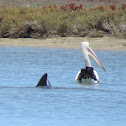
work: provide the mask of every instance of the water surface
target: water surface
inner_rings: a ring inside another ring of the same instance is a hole
[[[71,126],[107,126],[105,125],[113,126],[126,126],[126,79],[125,75],[126,67],[126,52],[110,51],[95,51],[97,55],[105,67],[107,72],[102,71],[92,60],[92,65],[98,73],[100,78],[100,84],[94,85],[79,85],[74,82],[74,79],[78,71],[85,66],[84,60],[80,51],[75,49],[50,49],[38,48],[16,47],[7,47],[1,46],[0,49],[0,124],[8,126],[23,126],[21,125],[30,126],[44,125],[49,126]],[[36,84],[44,73],[48,73],[48,78],[54,88],[50,89],[35,88]]]

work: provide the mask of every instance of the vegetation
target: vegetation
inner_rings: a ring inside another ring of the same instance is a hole
[[[15,6],[5,5],[3,4],[0,8],[0,37],[21,38],[43,38],[57,36],[75,36],[86,37],[84,36],[93,37],[101,37],[105,35],[110,35],[126,39],[126,5],[125,3],[119,6],[115,4],[107,5],[105,6],[101,5],[94,7],[86,7],[85,8],[83,4],[77,4],[73,3],[71,4],[63,5],[58,5],[34,6],[21,6],[13,5]],[[80,0],[75,0],[78,1]],[[94,1],[96,0],[91,0]]]

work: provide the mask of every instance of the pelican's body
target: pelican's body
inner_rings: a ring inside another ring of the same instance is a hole
[[[91,63],[89,57],[90,55],[96,63],[105,71],[105,69],[101,63],[100,62],[98,58],[91,48],[89,43],[87,42],[81,42],[81,47],[82,53],[84,57],[84,59],[86,63],[86,67],[85,69],[81,69],[77,74],[75,80],[76,82],[86,84],[99,83],[99,77],[96,71],[92,66],[91,68]]]
[[[88,68],[87,66],[86,69],[82,69],[77,73],[76,78],[75,77],[76,82],[85,84],[89,84],[96,83],[94,84],[99,83],[99,77],[96,71],[91,67]],[[91,68],[91,70],[87,70],[90,69]]]

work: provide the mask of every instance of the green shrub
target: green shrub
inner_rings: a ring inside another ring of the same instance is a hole
[[[98,32],[89,36],[96,37],[96,36],[100,37],[104,35],[98,31],[102,31],[107,34],[119,36],[125,36],[123,32],[126,32],[123,28],[122,24],[125,24],[126,20],[126,9],[116,8],[113,6],[108,7],[99,6],[101,7],[91,8],[83,8],[75,10],[71,10],[70,8],[66,8],[66,10],[61,9],[61,7],[55,6],[49,6],[45,7],[36,8],[28,7],[0,7],[0,37],[7,37],[16,38],[23,37],[38,38],[44,38],[50,36],[56,35],[63,36],[86,36],[96,29],[97,31]]]

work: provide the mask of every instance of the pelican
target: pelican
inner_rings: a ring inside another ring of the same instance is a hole
[[[90,44],[88,43],[90,42],[81,42],[81,50],[86,64],[86,68],[85,69],[81,69],[77,74],[75,80],[76,82],[84,84],[94,84],[92,83],[96,84],[99,83],[99,77],[96,71],[92,66],[91,68],[91,63],[89,57],[90,56],[97,64],[97,65],[105,71],[106,71],[104,67],[101,63],[100,61],[94,52],[91,48]]]

